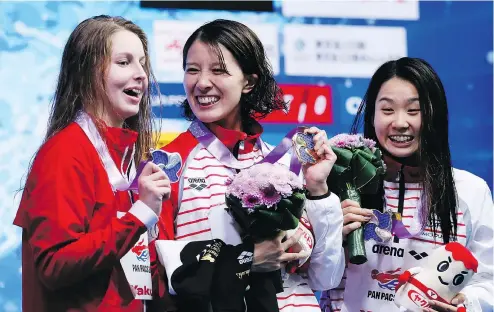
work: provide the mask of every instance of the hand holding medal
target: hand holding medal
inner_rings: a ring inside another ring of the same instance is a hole
[[[128,188],[128,189],[140,194],[140,198],[152,209],[159,215],[161,211],[161,204],[163,200],[167,200],[170,196],[171,188],[170,183],[177,182],[178,180],[178,173],[182,166],[182,161],[180,155],[177,153],[169,153],[165,151],[151,149],[149,153],[149,160],[143,161],[140,164],[138,168],[134,179]]]
[[[164,171],[156,164],[152,162],[147,162],[137,180],[138,189],[140,200],[155,212],[158,217],[161,213],[162,201],[169,198],[171,190],[170,181]]]
[[[295,152],[302,165],[303,172],[306,182],[306,187],[311,196],[318,196],[326,194],[328,191],[326,180],[336,160],[336,156],[331,148],[325,131],[314,127],[303,129],[303,132],[297,132],[292,139]]]

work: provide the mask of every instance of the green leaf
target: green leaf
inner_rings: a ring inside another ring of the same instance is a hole
[[[329,189],[333,192],[339,195],[346,189],[346,184],[349,183],[355,187],[361,193],[371,194],[377,192],[378,187],[385,173],[384,165],[382,159],[382,152],[377,148],[373,151],[367,147],[353,149],[339,148],[332,148],[337,156],[337,160],[331,171],[327,181]]]

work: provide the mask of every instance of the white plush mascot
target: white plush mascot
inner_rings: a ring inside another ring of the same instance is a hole
[[[429,307],[429,300],[434,300],[449,304],[451,301],[462,289],[466,285],[477,270],[478,262],[469,250],[459,243],[452,242],[434,250],[430,256],[425,267],[415,267],[408,270],[401,274],[394,299],[395,304],[403,311],[421,312],[424,308]],[[465,308],[460,305],[456,312],[466,312]]]

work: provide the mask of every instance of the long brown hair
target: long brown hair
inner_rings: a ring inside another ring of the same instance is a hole
[[[105,82],[106,73],[110,62],[111,52],[111,39],[113,34],[121,30],[127,30],[137,35],[142,43],[146,60],[144,68],[149,80],[148,88],[141,101],[138,114],[125,120],[124,127],[138,132],[135,157],[136,162],[154,145],[152,141],[153,125],[152,121],[151,100],[152,92],[160,93],[151,68],[148,50],[148,40],[142,29],[132,22],[121,17],[112,17],[105,15],[99,15],[84,20],[76,27],[69,37],[63,52],[60,72],[48,122],[48,127],[44,142],[71,123],[75,118],[77,112],[83,109],[87,111],[96,111],[106,108],[97,106],[106,101]]]

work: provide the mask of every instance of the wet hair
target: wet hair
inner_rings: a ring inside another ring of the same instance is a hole
[[[44,142],[71,123],[75,119],[77,112],[83,109],[95,112],[102,109],[106,109],[104,103],[108,102],[105,89],[105,78],[111,59],[112,37],[116,32],[124,30],[134,33],[142,43],[145,55],[145,63],[144,68],[149,80],[148,88],[144,94],[140,104],[138,114],[125,120],[123,127],[138,132],[135,155],[137,162],[152,146],[152,131],[151,95],[158,91],[157,86],[151,67],[148,50],[148,40],[143,30],[132,22],[121,17],[112,17],[105,15],[99,15],[84,20],[75,28],[69,37],[63,52],[60,71],[48,122],[48,127]],[[103,123],[95,116],[97,126],[101,128]]]
[[[227,49],[231,53],[238,63],[244,75],[249,75],[256,74],[258,79],[252,90],[246,94],[242,94],[240,102],[241,108],[241,117],[244,121],[250,118],[263,118],[273,111],[283,109],[287,109],[287,104],[284,100],[282,91],[275,81],[273,71],[261,42],[254,32],[244,24],[231,20],[217,19],[198,28],[187,40],[183,49],[183,67],[185,71],[188,52],[193,43],[198,40],[210,46],[211,48],[218,56],[222,69],[228,73],[220,47],[220,45]],[[194,120],[195,117],[187,100],[182,103],[183,113],[187,120]]]
[[[421,173],[423,189],[422,205],[428,209],[427,218],[436,234],[436,220],[439,221],[444,243],[448,243],[451,239],[456,240],[457,226],[457,211],[458,203],[452,168],[448,136],[448,112],[446,94],[441,80],[430,64],[419,58],[404,57],[397,60],[387,62],[378,68],[372,77],[369,85],[352,127],[352,133],[357,133],[363,120],[363,135],[376,141],[378,146],[382,149],[376,136],[374,125],[375,107],[378,94],[383,84],[394,77],[400,78],[413,84],[418,92],[422,122],[420,133],[419,148],[416,156]],[[377,196],[367,196],[367,207],[383,207],[384,192],[382,188]],[[400,161],[399,157],[394,159]]]

